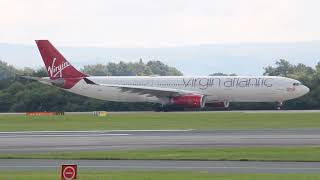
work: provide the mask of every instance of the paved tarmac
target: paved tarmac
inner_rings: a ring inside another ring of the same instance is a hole
[[[0,160],[0,171],[11,170],[58,170],[61,164],[78,164],[78,171],[94,169],[95,170],[119,170],[123,171],[130,170],[153,171],[203,171],[225,173],[320,173],[320,163],[308,162],[250,162],[228,161],[160,161],[124,160],[78,160],[74,161],[52,160],[43,160],[21,159],[13,159],[9,160]]]
[[[84,151],[125,150],[144,149],[167,148],[182,147],[187,148],[210,147],[239,147],[262,146],[320,146],[320,129],[265,129],[263,130],[223,130],[207,131],[185,130],[134,130],[130,131],[126,130],[106,131],[40,131],[18,132],[0,132],[0,153],[30,153],[66,151]]]
[[[262,146],[319,146],[320,142],[320,129],[274,129],[252,130],[228,130],[200,131],[189,129],[185,130],[136,130],[88,131],[36,131],[14,132],[0,132],[0,153],[34,153],[58,151],[68,152],[69,151],[84,151],[88,150],[92,151],[111,150],[146,149],[182,147],[188,148],[207,147],[239,147]],[[231,173],[320,173],[320,163],[312,162],[257,162],[235,161],[151,161],[122,160],[120,161],[100,160],[42,160],[20,159],[0,159],[0,171],[7,170],[35,170],[44,169],[57,170],[61,164],[68,163],[74,163],[79,165],[79,171],[87,169],[104,170],[136,170],[165,171],[169,170],[176,171],[201,171]]]

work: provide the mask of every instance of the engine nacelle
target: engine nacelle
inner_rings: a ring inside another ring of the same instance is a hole
[[[210,103],[206,103],[207,108],[208,107],[223,108],[228,108],[229,106],[229,102],[227,101],[223,101],[225,102],[218,102]]]
[[[191,108],[203,108],[205,106],[205,102],[204,97],[203,95],[186,95],[182,96],[172,97],[170,100],[171,105],[175,105],[180,106]]]

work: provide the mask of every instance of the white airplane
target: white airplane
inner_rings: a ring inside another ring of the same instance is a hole
[[[309,88],[303,85],[298,81],[290,78],[271,76],[112,76],[90,76],[80,72],[70,64],[56,48],[47,40],[35,40],[46,67],[49,77],[37,78],[33,78],[44,84],[51,85],[76,94],[102,100],[124,102],[150,102],[159,104],[164,107],[168,105],[189,108],[202,108],[206,106],[223,107],[228,107],[230,102],[277,102],[279,106],[284,101],[300,97],[309,92]]]

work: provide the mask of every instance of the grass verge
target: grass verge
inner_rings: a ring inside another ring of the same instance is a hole
[[[176,172],[168,171],[158,172],[154,172],[128,171],[130,172],[114,171],[109,172],[103,171],[79,171],[78,178],[76,179],[83,180],[141,180],[192,180],[213,180],[211,179],[220,180],[256,180],[254,179],[261,180],[312,180],[316,180],[320,179],[320,174],[225,174],[219,173],[197,172]],[[34,171],[0,171],[0,179],[11,180],[54,180],[59,179],[59,172],[49,171],[44,172]]]
[[[212,149],[208,148],[200,149],[170,149],[148,150],[111,151],[97,152],[54,152],[50,153],[28,154],[0,154],[0,159],[75,159],[102,160],[211,160],[224,161],[228,160],[235,161],[291,161],[316,162],[320,161],[320,147],[259,147],[255,148],[251,147],[252,148],[216,148]]]
[[[196,129],[200,130],[221,129],[252,129],[275,128],[320,128],[320,120],[319,122],[320,113],[250,113],[228,112],[224,113],[208,112],[205,113],[197,112],[191,113],[139,113],[117,114],[111,114],[107,117],[98,117],[87,115],[48,116],[33,117],[21,116],[13,116],[0,115],[0,131],[26,131],[73,130],[98,130],[137,129]]]

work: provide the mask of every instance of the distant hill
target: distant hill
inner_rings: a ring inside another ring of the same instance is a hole
[[[227,44],[203,45],[182,47],[164,48],[108,48],[86,47],[58,47],[65,56],[71,63],[78,67],[82,67],[83,65],[101,63],[124,61],[138,61],[141,57],[144,61],[153,60],[160,60],[171,66],[175,67],[182,71],[185,75],[206,75],[217,72],[230,73],[235,73],[239,75],[261,75],[263,72],[263,67],[274,64],[277,59],[286,59],[293,63],[303,63],[310,66],[314,66],[320,59],[320,41],[311,41],[313,42],[289,43],[267,43]],[[0,42],[0,59],[19,68],[24,67],[38,67],[43,66],[41,58],[35,45],[5,44]]]

